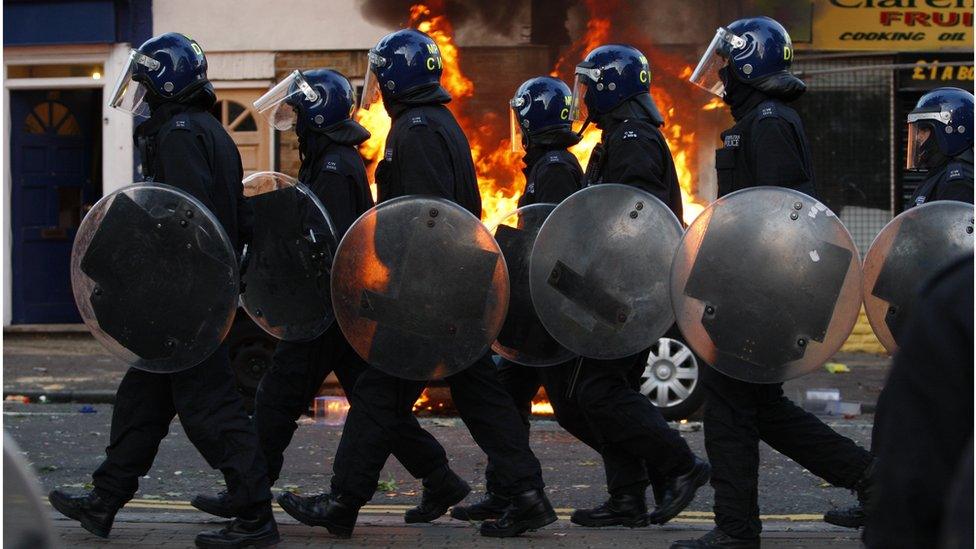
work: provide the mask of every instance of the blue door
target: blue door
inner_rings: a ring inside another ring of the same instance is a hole
[[[100,128],[94,121],[100,120],[100,90],[67,90],[63,91],[11,91],[11,157],[12,193],[11,199],[12,247],[12,323],[73,323],[81,321],[72,296],[70,280],[70,257],[72,244],[83,214],[100,193]]]

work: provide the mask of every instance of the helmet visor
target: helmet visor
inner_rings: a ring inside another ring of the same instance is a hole
[[[368,55],[369,60],[364,80],[363,89],[359,107],[363,109],[368,109],[372,104],[380,99],[380,90],[379,83],[373,69],[385,66],[385,59],[371,50]]]
[[[522,140],[522,134],[523,130],[519,122],[519,118],[515,111],[525,108],[525,99],[521,97],[517,97],[510,100],[510,131],[511,151],[516,153],[524,151]]]
[[[154,59],[135,50],[131,50],[127,63],[121,72],[114,88],[110,96],[109,106],[139,116],[146,116],[150,114],[148,104],[145,99],[147,91],[146,85],[133,79],[140,65],[150,70],[158,70],[160,63]]]
[[[600,69],[578,65],[575,70],[575,75],[570,104],[570,110],[569,117],[570,121],[579,121],[584,120],[588,117],[587,107],[585,103],[585,95],[589,86],[599,81],[600,75]]]
[[[723,28],[718,28],[707,49],[703,54],[689,79],[690,82],[720,97],[724,96],[725,86],[719,74],[719,70],[727,64],[731,51],[745,46],[745,39],[734,34]]]
[[[915,119],[908,123],[908,132],[906,162],[906,169],[910,170],[923,169],[927,168],[924,157],[927,149],[924,145],[931,139],[936,139],[934,134],[935,130],[935,126],[931,123],[931,118]]]
[[[308,83],[299,71],[295,70],[287,77],[278,83],[252,104],[256,110],[269,121],[274,128],[280,131],[288,130],[294,127],[297,120],[297,113],[290,100],[302,98],[310,102],[318,101],[318,94]]]

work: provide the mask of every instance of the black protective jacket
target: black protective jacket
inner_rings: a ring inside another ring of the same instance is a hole
[[[757,186],[775,186],[792,188],[816,198],[816,191],[809,145],[799,116],[794,109],[778,99],[761,96],[756,91],[756,102],[740,117],[736,117],[736,124],[721,134],[724,146],[717,150],[715,160],[718,182],[718,196],[722,197],[737,190]]]
[[[911,207],[939,200],[956,200],[970,203],[974,203],[974,173],[973,148],[953,158],[940,167],[930,171],[929,176],[916,190],[906,206]]]
[[[526,179],[526,187],[518,203],[519,207],[540,203],[558,204],[582,187],[583,172],[576,157],[564,148],[531,147],[523,158],[525,165],[523,169]]]
[[[392,126],[387,138],[384,156],[377,167],[375,176],[378,189],[378,203],[407,194],[432,195],[450,200],[458,204],[480,219],[482,206],[475,170],[468,141],[453,115],[442,103],[403,104],[387,106],[392,119]]]
[[[598,122],[602,130],[601,142],[593,149],[586,170],[586,180],[588,185],[604,183],[615,183],[633,186],[651,193],[671,209],[678,219],[682,221],[682,206],[680,190],[671,152],[658,126],[650,116],[627,102]]]
[[[146,180],[173,186],[201,201],[217,218],[225,230],[238,254],[250,239],[252,225],[250,208],[244,199],[242,186],[243,170],[240,156],[235,143],[219,121],[201,106],[166,103],[156,106],[149,120],[136,127],[135,140],[142,156],[142,171]]]
[[[356,148],[360,144],[369,138],[369,133],[355,122],[349,121],[344,130],[310,136],[303,145],[305,149],[303,162],[299,173],[299,179],[311,189],[327,209],[336,230],[336,236],[340,239],[359,216],[374,205],[367,178],[364,163]]]

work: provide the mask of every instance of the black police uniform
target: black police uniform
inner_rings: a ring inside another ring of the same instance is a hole
[[[614,494],[633,494],[642,496],[649,482],[658,486],[663,479],[674,477],[693,469],[694,457],[687,444],[675,430],[669,428],[660,411],[642,394],[637,390],[650,350],[646,349],[634,355],[614,360],[583,359],[575,394],[576,400],[591,428],[600,437],[609,493]],[[633,186],[651,193],[669,207],[680,221],[682,214],[680,189],[670,151],[656,122],[635,99],[630,99],[597,121],[602,130],[601,143],[595,147],[586,170],[587,184],[617,183]]]
[[[558,365],[546,367],[531,367],[520,365],[503,358],[499,365],[497,375],[500,382],[513,399],[524,424],[528,429],[532,401],[540,386],[544,386],[558,423],[577,438],[595,450],[599,452],[599,441],[589,428],[581,411],[572,399],[567,399],[568,387],[573,368],[577,359]],[[583,172],[576,157],[564,148],[542,145],[529,147],[523,159],[526,184],[525,189],[518,203],[519,207],[542,203],[558,204],[582,187]],[[495,477],[495,467],[490,458],[485,472],[487,492],[495,494],[501,488]]]
[[[229,506],[250,517],[271,499],[265,462],[259,448],[256,432],[234,383],[227,347],[224,343],[206,360],[193,368],[173,374],[158,374],[130,368],[123,378],[117,392],[106,459],[93,474],[94,492],[107,501],[125,503],[138,489],[138,479],[149,471],[161,441],[167,435],[174,416],[178,415],[188,437],[210,466],[221,470],[226,481]],[[179,188],[201,201],[219,219],[238,253],[249,236],[249,211],[242,194],[242,165],[236,146],[219,121],[206,111],[207,104],[192,105],[165,103],[154,109],[151,118],[136,129],[136,142],[142,155],[143,172],[147,180],[163,183]]]
[[[393,121],[384,156],[376,171],[379,201],[415,194],[432,195],[452,200],[480,218],[481,202],[468,141],[451,113],[441,104],[449,99],[446,92],[440,91],[408,102],[387,103]],[[419,396],[427,383],[399,379],[372,368],[362,374],[352,395],[352,404],[335,458],[331,492],[360,505],[370,499],[375,491],[380,472],[396,441],[391,430],[401,423],[402,416],[411,414],[411,405]],[[528,446],[528,436],[509,395],[498,382],[491,356],[487,354],[469,368],[445,378],[460,415],[476,442],[494,463],[501,494],[512,495],[543,487],[540,464]]]
[[[758,503],[759,440],[763,441],[802,466],[836,486],[854,488],[871,461],[871,455],[851,440],[838,434],[813,415],[798,407],[785,396],[781,384],[755,384],[734,379],[706,367],[702,372],[706,396],[704,416],[705,442],[712,469],[715,521],[723,532],[736,538],[756,538],[761,532]],[[763,185],[787,187],[815,196],[814,178],[808,145],[802,123],[796,111],[780,100],[753,89],[743,99],[732,104],[732,112],[737,124],[722,134],[724,147],[716,151],[716,164],[720,197],[739,189]]]
[[[333,323],[322,335],[310,341],[302,342],[279,341],[276,348],[271,369],[263,376],[256,395],[255,418],[262,450],[268,463],[268,474],[272,485],[279,477],[283,462],[283,454],[290,442],[297,426],[296,421],[307,408],[330,372],[334,371],[347,396],[352,392],[359,377],[369,367],[350,346],[337,325]],[[344,128],[334,130],[327,135],[309,132],[302,139],[302,149],[307,150],[298,176],[325,206],[340,238],[360,215],[374,206],[363,162],[355,147],[370,136],[364,129],[351,121]],[[447,458],[443,448],[430,434],[422,429],[414,416],[410,414],[402,416],[400,425],[393,431],[397,437],[393,447],[393,454],[415,478],[422,478],[440,467],[447,467]]]
[[[909,320],[879,403],[873,447],[878,457],[876,476],[878,486],[864,533],[864,541],[869,548],[956,546],[938,544],[940,531],[948,529],[951,536],[961,527],[966,546],[972,543],[972,515],[973,359],[974,264],[971,254],[949,266],[923,285],[915,312]],[[947,505],[947,498],[955,487],[968,488],[970,511],[961,523],[945,524],[956,508]],[[954,479],[968,453],[969,483],[960,485]]]
[[[909,202],[909,207],[939,200],[954,200],[966,202],[972,204],[974,200],[973,183],[974,185],[973,150],[971,148],[961,154],[949,159],[945,164],[931,171],[930,175],[915,191]]]

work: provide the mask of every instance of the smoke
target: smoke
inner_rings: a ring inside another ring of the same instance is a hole
[[[429,7],[432,13],[446,15],[456,29],[468,25],[478,25],[501,34],[507,34],[513,31],[516,25],[525,24],[514,16],[525,2],[521,0],[360,0],[361,10],[366,18],[393,28],[400,28],[406,26],[409,20],[410,7],[421,3]]]

